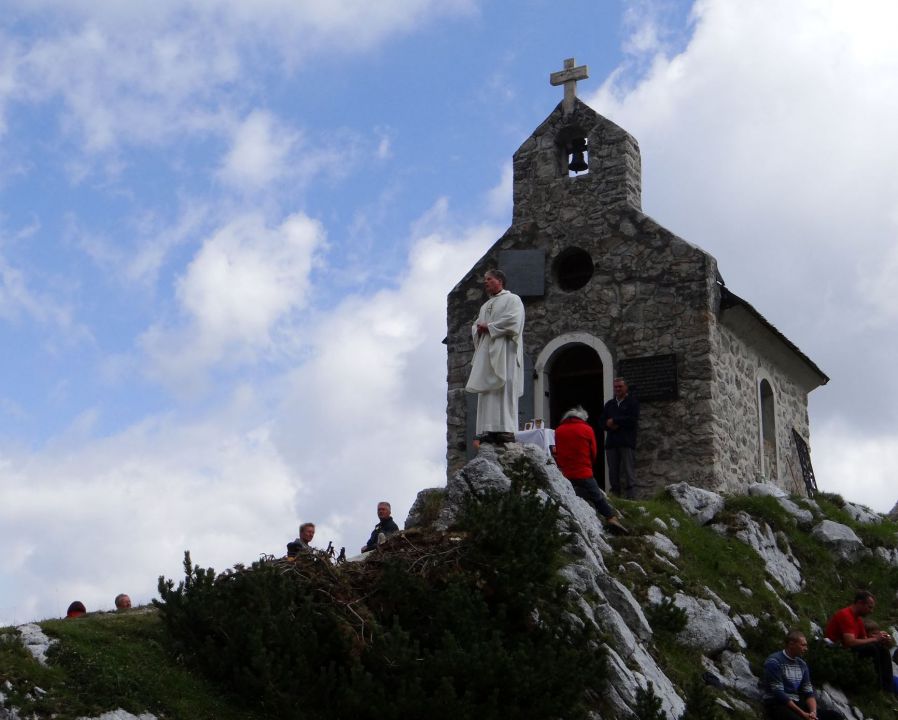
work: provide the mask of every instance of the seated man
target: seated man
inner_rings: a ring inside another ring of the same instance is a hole
[[[810,678],[808,666],[802,658],[808,648],[807,640],[802,632],[794,630],[788,633],[785,639],[784,649],[770,655],[765,661],[761,682],[765,711],[769,720],[842,720],[842,714],[823,709],[818,712],[815,693]]]
[[[114,600],[115,606],[117,611],[122,611],[131,609],[132,605],[130,597],[126,593],[121,593],[116,596]]]
[[[872,612],[875,606],[875,598],[868,590],[857,590],[853,604],[837,611],[829,620],[826,626],[825,635],[832,642],[847,648],[858,654],[872,659],[882,689],[889,692],[894,690],[890,647],[895,644],[893,639],[887,632],[877,631],[868,635],[863,619]]]
[[[379,521],[372,532],[366,545],[361,548],[361,552],[367,552],[374,549],[379,544],[381,534],[385,537],[395,533],[399,532],[399,528],[391,516],[391,504],[382,500],[377,506],[377,514]]]
[[[302,551],[308,552],[312,549],[310,545],[315,533],[315,524],[308,522],[301,525],[299,529],[299,537],[287,544],[287,558],[295,558],[298,553]]]
[[[608,503],[606,495],[600,488],[594,477],[593,465],[597,456],[597,443],[594,431],[586,422],[588,415],[582,407],[578,406],[564,413],[560,423],[555,432],[555,444],[553,453],[557,464],[562,473],[570,482],[577,496],[586,500],[605,518],[611,532],[617,534],[628,534],[627,529],[620,523],[616,510]]]

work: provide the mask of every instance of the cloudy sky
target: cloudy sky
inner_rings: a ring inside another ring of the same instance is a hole
[[[591,69],[579,96],[636,136],[642,149],[645,212],[717,258],[725,281],[801,347],[832,379],[811,397],[812,450],[819,486],[886,512],[898,498],[891,472],[898,464],[896,353],[898,309],[898,46],[892,41],[898,7],[889,0],[634,1],[612,0],[334,0],[330,2],[184,0],[6,0],[0,22],[0,558],[0,625],[63,614],[72,599],[103,610],[121,590],[146,603],[154,594],[158,574],[178,578],[183,550],[217,569],[281,550],[304,519],[319,524],[315,542],[358,549],[374,524],[376,501],[390,498],[400,524],[419,489],[444,483],[445,294],[510,223],[510,156],[562,97],[547,77],[572,55]]]

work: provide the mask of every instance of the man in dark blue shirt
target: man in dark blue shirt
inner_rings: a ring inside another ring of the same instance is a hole
[[[616,495],[634,499],[635,479],[635,452],[639,413],[639,404],[637,399],[629,394],[626,379],[619,377],[613,381],[614,397],[605,404],[599,424],[606,431],[605,449],[611,491]]]
[[[381,501],[377,507],[377,514],[379,521],[372,532],[366,545],[362,547],[361,552],[367,552],[374,549],[379,543],[380,535],[388,536],[395,533],[399,532],[399,528],[391,516],[391,504],[385,501]]]
[[[808,649],[808,643],[803,633],[794,630],[787,633],[784,649],[769,656],[765,661],[761,683],[765,709],[769,720],[845,720],[839,712],[822,709],[818,711],[815,692],[811,683],[809,669],[802,657]]]

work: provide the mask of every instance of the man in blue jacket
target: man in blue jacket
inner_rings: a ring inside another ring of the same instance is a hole
[[[606,432],[605,448],[611,491],[616,495],[634,499],[635,479],[635,453],[639,413],[639,404],[635,397],[629,396],[627,381],[620,376],[613,381],[614,397],[605,404],[599,424]]]

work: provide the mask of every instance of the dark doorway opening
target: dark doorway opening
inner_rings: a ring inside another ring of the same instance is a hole
[[[595,477],[599,483],[600,487],[604,487],[604,434],[599,426],[599,421],[604,403],[603,384],[603,365],[597,352],[589,346],[580,344],[572,344],[560,349],[553,359],[549,372],[549,406],[550,410],[549,427],[556,428],[564,412],[577,405],[581,405],[589,415],[589,422],[596,434],[598,445],[598,453],[594,467]]]

